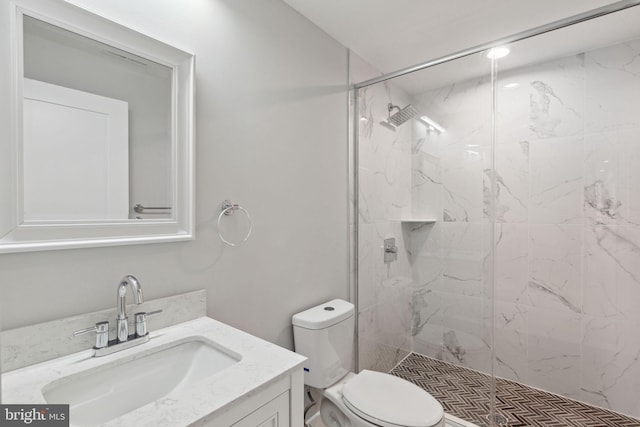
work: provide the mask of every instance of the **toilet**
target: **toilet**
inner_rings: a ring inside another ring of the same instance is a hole
[[[445,427],[443,407],[434,397],[419,387],[403,379],[384,373],[365,370],[357,374],[353,372],[354,338],[354,305],[344,300],[336,299],[296,314],[292,318],[295,348],[296,352],[308,358],[304,366],[304,380],[306,385],[317,390],[322,396],[319,403],[322,421],[328,427]]]

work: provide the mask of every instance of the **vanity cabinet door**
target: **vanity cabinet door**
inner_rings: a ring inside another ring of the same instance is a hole
[[[289,412],[289,391],[287,391],[256,410],[231,426],[232,427],[290,427]]]

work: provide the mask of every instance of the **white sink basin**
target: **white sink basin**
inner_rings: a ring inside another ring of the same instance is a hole
[[[70,426],[137,427],[175,427],[195,425],[231,425],[230,420],[240,401],[246,402],[266,387],[280,387],[292,371],[301,376],[304,357],[207,317],[199,318],[153,331],[147,343],[103,357],[92,357],[89,349],[14,370],[2,374],[2,404],[38,404],[61,403],[70,404]]]
[[[197,337],[192,337],[188,340],[173,343],[149,353],[144,353],[133,359],[104,365],[61,378],[48,384],[41,391],[47,403],[61,403],[70,404],[71,421],[72,425],[92,426],[101,424],[162,398],[205,379],[237,363],[242,358],[233,352],[221,350],[205,339]]]

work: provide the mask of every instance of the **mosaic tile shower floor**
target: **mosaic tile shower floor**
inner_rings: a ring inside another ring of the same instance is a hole
[[[496,389],[497,413],[507,418],[507,427],[563,427],[567,426],[584,427],[640,427],[640,420],[535,389],[508,380],[496,379]],[[446,412],[481,426],[488,426],[490,376],[478,372],[417,354],[412,353],[389,373],[410,381],[426,390],[441,402]]]

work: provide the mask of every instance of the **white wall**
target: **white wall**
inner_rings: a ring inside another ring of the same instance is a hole
[[[146,298],[155,298],[201,288],[208,290],[208,315],[273,342],[292,348],[290,315],[329,298],[347,298],[347,138],[346,49],[278,0],[253,1],[249,0],[111,0],[75,0],[109,18],[195,54],[197,75],[196,155],[197,159],[197,240],[189,242],[2,255],[0,259],[2,326],[6,329],[114,306],[117,281],[125,274],[134,274],[142,281]],[[215,222],[221,201],[228,197],[241,204],[251,212],[254,224],[252,237],[244,246],[236,248],[223,247],[218,238]],[[3,61],[0,70],[0,130],[3,142],[8,136],[8,65]],[[7,4],[2,2],[0,52],[7,59]]]

